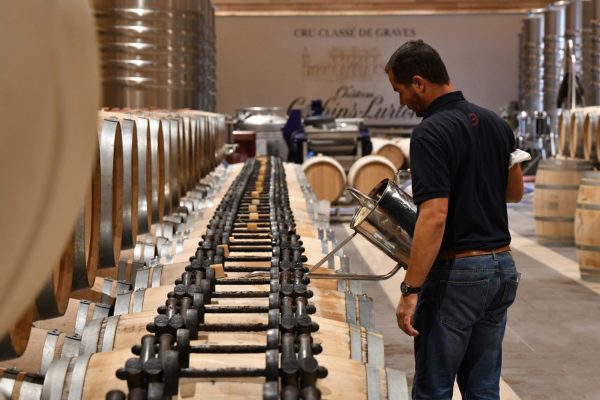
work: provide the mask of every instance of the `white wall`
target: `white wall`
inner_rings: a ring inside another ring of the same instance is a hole
[[[340,16],[216,17],[217,47],[217,108],[219,112],[231,113],[238,108],[250,106],[280,106],[285,111],[293,102],[297,108],[315,98],[326,101],[330,113],[369,118],[374,122],[405,124],[419,121],[411,114],[399,109],[397,96],[391,89],[383,68],[392,52],[408,39],[423,39],[438,50],[446,64],[452,81],[456,87],[464,92],[467,99],[496,111],[511,100],[516,100],[518,84],[518,35],[522,16],[514,14],[470,14],[464,15],[390,16]],[[346,57],[344,61],[331,62],[335,55]]]

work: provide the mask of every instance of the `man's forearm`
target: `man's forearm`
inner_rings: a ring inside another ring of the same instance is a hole
[[[425,207],[422,206],[416,223],[408,269],[406,274],[405,281],[410,287],[418,287],[423,284],[439,251],[443,237],[445,226],[447,207],[447,199],[435,199]]]

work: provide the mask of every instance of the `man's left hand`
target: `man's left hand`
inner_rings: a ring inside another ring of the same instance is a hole
[[[418,294],[409,294],[411,295],[401,296],[399,302],[397,306],[396,311],[397,322],[400,329],[410,336],[417,336],[419,333],[412,325],[417,302],[418,298]]]

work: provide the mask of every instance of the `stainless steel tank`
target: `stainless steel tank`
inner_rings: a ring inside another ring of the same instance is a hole
[[[559,86],[564,74],[565,38],[567,1],[560,1],[549,5],[544,12],[544,61],[543,65],[544,75],[544,89],[543,93],[544,103],[544,109],[549,117],[550,132],[556,132],[558,115],[557,102],[558,92]]]
[[[202,31],[207,28],[204,19],[208,9],[212,9],[211,1],[177,0],[93,0],[95,11],[101,48],[104,97],[103,106],[142,108],[154,107],[168,109],[187,108],[202,109],[207,104],[202,104],[202,84],[206,79],[203,74],[201,63],[205,62],[202,48],[207,46],[202,37],[208,36]]]
[[[592,105],[600,105],[600,0],[593,0],[592,5],[592,20],[590,24],[592,31],[592,45],[591,68],[591,80],[589,89],[592,91]]]
[[[236,110],[236,130],[243,130],[254,131],[256,134],[256,155],[272,155],[279,156],[283,160],[287,160],[288,150],[287,145],[283,137],[282,129],[287,121],[286,118],[280,115],[280,108],[276,107],[250,107]]]
[[[544,55],[543,51],[544,23],[544,9],[532,10],[523,21],[523,46],[522,48],[524,56],[523,61],[524,65],[523,70],[523,89],[522,108],[532,116],[535,111],[540,111],[544,109],[543,98],[544,78],[543,80],[543,65]]]
[[[520,109],[524,109],[525,93],[525,76],[526,72],[525,51],[524,43],[525,43],[523,30],[524,30],[522,25],[521,30],[518,34],[518,65],[519,63],[518,72],[518,100]]]
[[[583,68],[582,63],[583,54],[582,31],[584,25],[583,20],[583,16],[584,0],[570,0],[567,5],[566,12],[566,22],[565,41],[573,40],[573,52],[575,55],[575,70],[577,75],[581,76]]]
[[[583,2],[582,13],[582,81],[584,89],[585,105],[592,105],[596,104],[594,99],[595,95],[592,87],[593,75],[593,32],[592,28],[593,12],[593,4],[591,0],[587,0]]]
[[[548,112],[557,108],[557,101],[558,89],[564,73],[565,38],[567,1],[561,1],[549,5],[544,13],[544,109]]]

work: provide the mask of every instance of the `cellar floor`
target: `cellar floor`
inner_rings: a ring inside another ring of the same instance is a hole
[[[508,324],[505,338],[501,388],[501,398],[509,400],[572,399],[600,400],[600,284],[580,280],[574,247],[543,247],[536,243],[532,206],[533,193],[527,193],[520,204],[509,205],[509,217],[512,239],[513,256],[522,275],[516,302],[509,310]],[[414,365],[412,346],[412,339],[399,330],[395,321],[395,306],[399,298],[399,286],[404,276],[402,272],[389,280],[381,282],[363,282],[362,291],[374,299],[375,325],[384,334],[386,366],[406,372],[409,389],[411,385]],[[385,273],[394,265],[393,261],[359,236],[345,247],[351,261],[351,271],[358,273]],[[341,241],[350,231],[348,224],[334,224],[337,239]],[[457,387],[453,398],[460,399]]]

